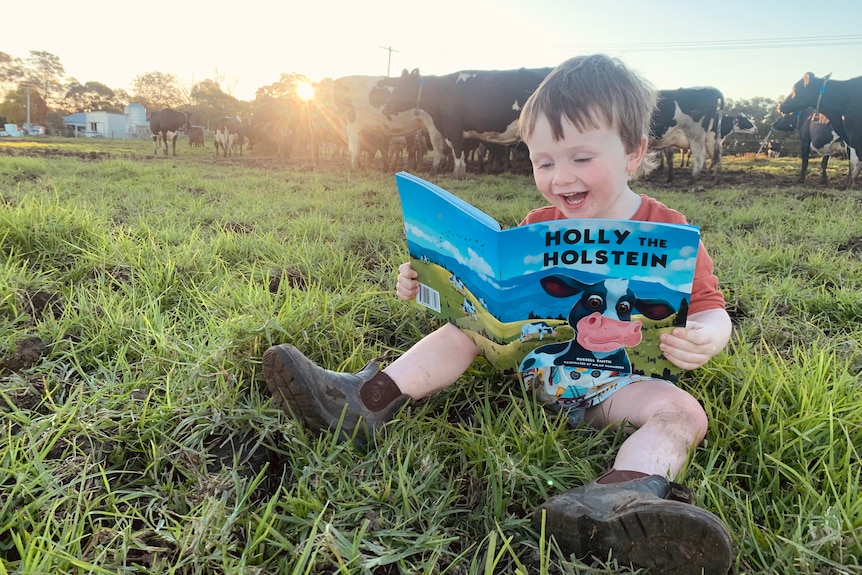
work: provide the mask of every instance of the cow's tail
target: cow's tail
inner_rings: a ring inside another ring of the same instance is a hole
[[[722,147],[721,138],[721,129],[723,117],[724,99],[722,92],[718,92],[717,97],[714,122],[715,144],[713,152],[712,164],[714,167],[714,175],[716,178],[720,177],[721,169]]]

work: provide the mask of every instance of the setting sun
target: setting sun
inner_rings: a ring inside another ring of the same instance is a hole
[[[296,86],[296,93],[299,98],[304,101],[309,101],[314,98],[315,94],[315,90],[312,84],[308,82],[299,82]]]

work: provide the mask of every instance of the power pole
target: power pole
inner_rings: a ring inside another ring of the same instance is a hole
[[[399,51],[394,49],[390,46],[386,47],[380,46],[380,48],[388,51],[387,73],[387,77],[391,76],[390,75],[390,71],[392,52],[397,52]]]

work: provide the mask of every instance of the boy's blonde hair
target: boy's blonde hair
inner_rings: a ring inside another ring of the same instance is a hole
[[[559,141],[563,136],[562,122],[564,117],[580,131],[605,127],[617,130],[628,154],[639,148],[643,137],[649,137],[651,117],[656,107],[656,92],[648,82],[626,67],[620,60],[602,54],[573,57],[556,67],[543,81],[522,108],[519,120],[520,137],[526,140],[532,135],[538,117],[543,116],[549,121],[554,138]]]

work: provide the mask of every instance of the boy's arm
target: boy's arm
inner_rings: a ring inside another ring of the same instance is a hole
[[[729,316],[724,308],[715,308],[694,313],[688,316],[685,328],[679,327],[660,336],[660,348],[669,361],[681,369],[690,370],[700,367],[724,349],[730,339],[732,324]]]

